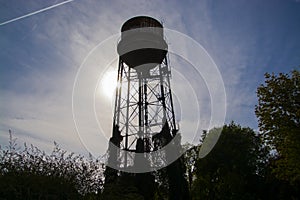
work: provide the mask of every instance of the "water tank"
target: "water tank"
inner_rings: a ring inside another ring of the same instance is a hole
[[[121,29],[121,39],[118,45],[117,50],[123,62],[124,62],[131,68],[144,70],[148,70],[154,67],[163,62],[166,55],[168,46],[165,40],[164,41],[163,27],[161,23],[155,19],[147,16],[139,16],[130,19],[124,23]]]

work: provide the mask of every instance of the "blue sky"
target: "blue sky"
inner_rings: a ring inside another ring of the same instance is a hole
[[[85,153],[88,149],[78,134],[73,120],[72,107],[72,93],[74,81],[79,68],[89,52],[98,44],[114,34],[119,33],[121,25],[129,18],[139,15],[149,15],[163,22],[164,27],[184,33],[202,45],[217,65],[223,79],[226,92],[227,102],[226,122],[233,120],[242,125],[257,129],[257,120],[254,113],[254,108],[257,101],[255,90],[263,82],[265,72],[288,72],[300,66],[300,0],[232,1],[211,1],[207,0],[193,1],[143,1],[138,0],[118,1],[75,0],[46,11],[21,19],[0,26],[0,103],[0,145],[7,145],[8,129],[12,129],[19,142],[27,142],[38,146],[42,149],[49,150],[53,147],[53,141],[58,142],[63,148],[74,152]],[[46,1],[42,0],[0,0],[0,23],[58,4],[64,1],[52,0]],[[95,143],[89,144],[96,154],[103,154],[107,146],[107,138],[110,133],[112,107],[97,105],[99,118],[103,120],[106,138],[97,134],[99,128],[92,125],[86,124],[86,135]],[[101,115],[107,116],[104,120]]]

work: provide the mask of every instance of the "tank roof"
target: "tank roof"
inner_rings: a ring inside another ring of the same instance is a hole
[[[156,27],[163,28],[163,25],[157,20],[151,17],[147,16],[136,16],[126,21],[121,28],[121,32],[123,32],[132,29],[144,27]]]

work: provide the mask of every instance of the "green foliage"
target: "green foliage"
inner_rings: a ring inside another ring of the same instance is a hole
[[[238,125],[232,123],[223,127],[219,140],[211,152],[205,157],[197,161],[196,166],[196,180],[194,181],[192,189],[193,199],[257,199],[261,192],[260,187],[262,176],[262,170],[261,166],[265,166],[265,159],[268,152],[262,147],[262,142],[258,135],[250,128],[242,128]]]
[[[165,167],[154,172],[153,173],[155,177],[155,181],[157,185],[156,186],[155,194],[154,195],[154,199],[157,200],[164,200],[168,199],[169,195],[169,189],[167,169]]]
[[[32,145],[29,148],[25,143],[23,149],[17,148],[16,139],[13,139],[11,133],[8,148],[0,148],[0,196],[9,198],[11,195],[15,195],[13,199],[24,199],[24,194],[29,199],[40,197],[43,198],[48,198],[49,194],[51,199],[55,199],[65,197],[68,199],[73,199],[81,197],[90,197],[101,191],[103,185],[102,182],[102,165],[99,160],[87,159],[82,156],[73,153],[67,154],[67,152],[59,148],[57,142],[50,156]]]
[[[184,164],[186,168],[186,177],[189,189],[191,191],[194,178],[194,176],[195,166],[199,156],[199,146],[195,146],[188,143],[187,143],[183,145],[184,150],[185,148],[184,160]]]
[[[277,154],[277,156],[272,166],[272,172],[279,180],[286,181],[295,186],[300,188],[300,72],[295,70],[290,73],[292,74],[284,74],[280,73],[279,75],[269,74],[265,74],[265,84],[259,86],[257,90],[258,102],[255,111],[259,121],[259,127],[266,142],[269,145],[274,149]]]
[[[137,188],[136,184],[134,174],[124,173],[123,172],[122,176],[118,176],[115,180],[114,182],[105,183],[104,189],[102,195],[101,194],[101,199],[106,200],[117,200],[121,199],[128,200],[144,200],[143,194],[142,196],[139,192],[138,186]]]
[[[0,176],[0,197],[7,199],[68,199],[81,199],[81,196],[76,189],[73,184],[64,179],[65,178],[39,175],[26,172],[20,172],[18,173],[10,172]]]

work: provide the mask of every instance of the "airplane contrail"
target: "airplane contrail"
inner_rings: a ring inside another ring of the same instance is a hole
[[[12,19],[4,22],[0,23],[0,26],[8,24],[21,19],[37,14],[51,9],[67,3],[69,3],[75,0],[68,0],[63,2],[47,7],[37,11],[32,12],[28,14],[15,18]]]

